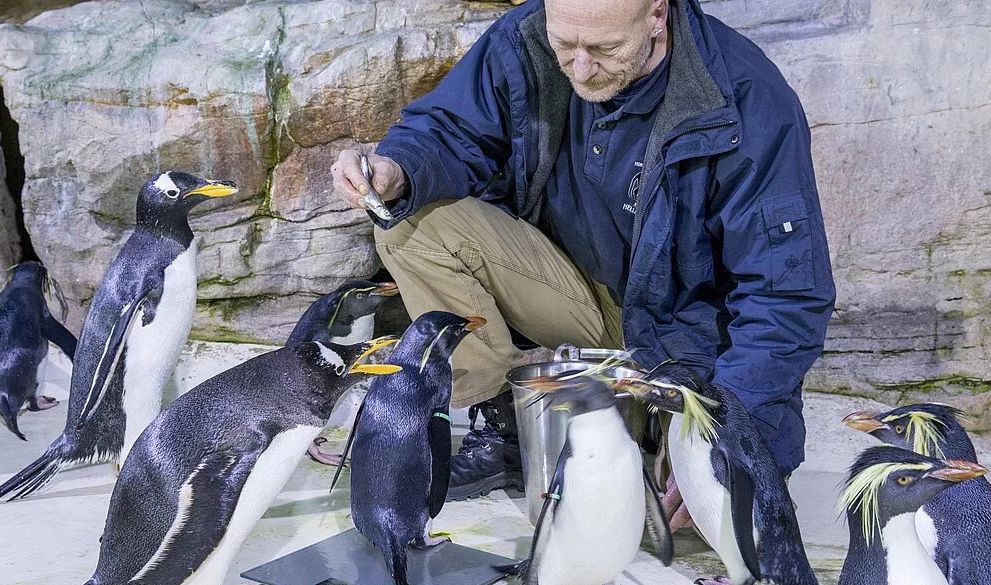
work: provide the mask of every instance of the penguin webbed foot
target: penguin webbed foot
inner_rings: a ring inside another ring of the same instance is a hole
[[[700,578],[694,581],[694,585],[734,585],[733,581],[727,577],[721,576],[719,577],[715,577],[710,579]]]
[[[318,447],[328,440],[323,437],[317,437],[309,446],[307,450],[308,456],[314,461],[325,465],[338,466],[342,464],[343,459],[343,455],[339,454],[333,454],[325,453]]]
[[[29,398],[27,410],[36,412],[49,409],[56,406],[60,403],[54,398],[42,395]]]
[[[451,542],[450,537],[445,535],[441,536],[433,536],[427,535],[415,538],[411,544],[413,548],[421,550],[433,547],[446,542]]]

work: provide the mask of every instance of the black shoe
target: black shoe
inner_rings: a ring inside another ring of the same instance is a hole
[[[469,408],[470,430],[464,438],[458,454],[451,458],[451,475],[446,501],[458,501],[477,497],[488,494],[491,490],[511,487],[523,492],[522,466],[511,395],[507,392],[492,399]],[[487,421],[481,430],[474,430],[479,411]]]

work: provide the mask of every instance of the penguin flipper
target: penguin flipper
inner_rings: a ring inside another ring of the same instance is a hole
[[[175,518],[156,551],[143,565],[129,582],[138,585],[149,585],[163,583],[181,583],[197,570],[216,548],[224,536],[237,506],[242,489],[265,446],[261,441],[252,441],[254,449],[214,451],[205,455],[180,486]],[[115,543],[108,543],[104,546],[112,547]],[[128,519],[120,518],[124,523]]]
[[[133,324],[135,317],[150,295],[158,286],[146,287],[136,299],[125,306],[120,315],[112,327],[100,359],[94,371],[94,376],[91,387],[76,425],[77,430],[82,428],[94,413],[101,403],[123,352],[125,339]]]
[[[428,438],[431,454],[431,475],[429,501],[429,515],[432,519],[437,516],[445,503],[450,480],[451,444],[451,421],[445,409],[439,409],[432,414],[428,426]]]
[[[77,338],[65,327],[46,311],[46,315],[42,322],[42,333],[44,337],[59,347],[64,354],[73,361],[77,344]]]
[[[673,539],[667,519],[662,507],[660,490],[645,463],[642,468],[645,487],[646,509],[646,527],[654,548],[654,555],[666,566],[670,566],[673,560],[674,550]]]
[[[338,481],[342,471],[345,466],[348,455],[352,446],[365,405],[366,395],[359,407],[357,411],[353,425],[349,434],[343,451],[341,455],[341,459],[334,476],[329,492],[332,492]]]
[[[556,508],[560,501],[564,478],[565,467],[572,454],[572,450],[569,439],[566,439],[565,444],[559,457],[547,492],[544,496],[544,501],[536,524],[529,557],[526,562],[527,564],[520,569],[520,575],[523,585],[538,585],[539,568],[543,558],[550,532],[549,527],[553,522]]]
[[[754,484],[753,480],[745,468],[730,454],[723,451],[726,464],[732,521],[737,544],[745,564],[755,581],[761,581],[761,573],[754,535],[754,524],[753,520],[754,506]]]

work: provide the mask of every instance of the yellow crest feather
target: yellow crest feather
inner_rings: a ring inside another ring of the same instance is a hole
[[[686,386],[657,380],[649,380],[644,382],[657,388],[678,390],[682,395],[684,408],[683,415],[687,424],[683,425],[681,432],[681,440],[685,440],[692,429],[696,428],[702,438],[711,443],[717,435],[716,427],[718,426],[709,409],[718,407],[720,403],[701,394]]]
[[[880,535],[881,529],[879,515],[878,493],[881,487],[893,472],[913,470],[924,471],[932,468],[932,464],[924,463],[909,463],[887,462],[873,465],[866,468],[861,471],[849,481],[839,500],[839,506],[841,510],[860,511],[862,522],[861,528],[868,546],[871,542],[876,531]]]
[[[936,415],[922,411],[912,411],[904,415],[886,417],[882,422],[888,423],[903,418],[908,417],[905,432],[906,439],[912,444],[912,449],[916,452],[926,456],[944,459],[944,454],[939,445],[944,438],[941,428],[947,426]]]

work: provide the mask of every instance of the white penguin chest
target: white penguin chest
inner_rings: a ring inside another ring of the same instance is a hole
[[[246,480],[225,533],[212,552],[200,566],[181,585],[216,585],[224,582],[225,577],[236,554],[252,530],[289,479],[309,445],[320,432],[322,427],[301,425],[281,433],[274,438],[269,446],[259,457]]]
[[[947,585],[947,580],[920,541],[916,529],[916,513],[906,513],[891,518],[882,529],[883,544],[885,551],[888,585]]]
[[[935,559],[935,553],[938,543],[938,534],[933,519],[924,509],[920,509],[915,516],[915,527],[920,542],[931,558]]]
[[[156,306],[154,319],[145,326],[143,322],[144,312],[135,316],[135,323],[128,335],[126,342],[123,405],[125,416],[124,444],[118,460],[123,462],[138,437],[160,412],[163,391],[174,370],[181,351],[187,340],[195,310],[197,281],[196,264],[196,244],[194,240],[164,271],[164,284],[161,298]]]
[[[540,561],[538,578],[541,585],[600,585],[613,579],[632,561],[639,547],[645,520],[644,488],[642,476],[642,462],[639,449],[629,436],[616,409],[605,409],[577,416],[571,420],[568,433],[573,454],[566,464],[561,498],[551,524],[541,528],[549,531],[543,557]]]
[[[693,428],[682,440],[682,429],[686,422],[683,415],[675,413],[672,417],[668,435],[669,455],[674,475],[685,504],[696,526],[710,545],[719,555],[727,569],[728,575],[734,582],[744,582],[750,575],[737,545],[732,519],[730,494],[715,476],[712,465],[712,446]],[[759,542],[759,535],[754,534],[755,542]]]
[[[346,336],[338,336],[330,338],[331,342],[338,345],[351,345],[364,342],[373,338],[374,332],[374,324],[375,314],[359,316],[352,324],[350,333]]]

